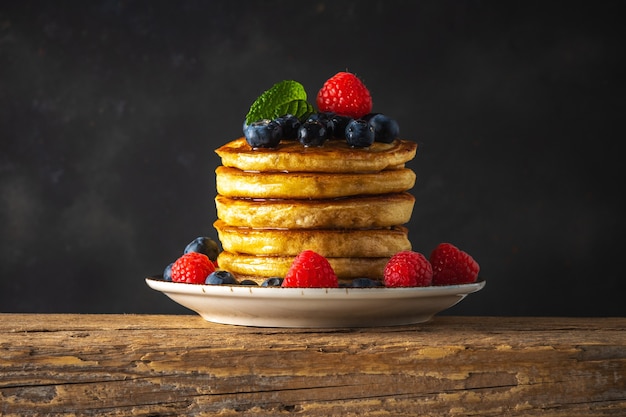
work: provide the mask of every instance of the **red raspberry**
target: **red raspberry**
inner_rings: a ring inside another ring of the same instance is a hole
[[[433,273],[431,265],[423,254],[412,251],[401,251],[394,255],[387,263],[384,272],[384,284],[388,287],[421,287],[431,285],[432,281]]]
[[[372,108],[372,98],[366,86],[354,74],[346,72],[339,72],[324,83],[317,96],[316,103],[320,112],[333,112],[341,116],[348,116],[357,119],[371,112]]]
[[[298,255],[294,260],[283,281],[282,286],[287,287],[331,288],[338,288],[338,279],[327,259],[312,250],[305,250]]]
[[[441,243],[435,248],[431,254],[430,259],[433,269],[433,285],[454,285],[459,284],[472,283],[476,281],[479,273],[479,264],[468,254],[449,243]]]
[[[183,255],[174,262],[171,271],[171,277],[173,282],[180,282],[196,284],[204,284],[207,276],[215,270],[214,264],[206,255],[194,252],[190,252]]]

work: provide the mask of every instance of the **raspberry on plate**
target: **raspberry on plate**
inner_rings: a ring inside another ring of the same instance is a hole
[[[440,243],[433,251],[430,257],[430,261],[433,268],[433,285],[451,285],[471,283],[476,282],[479,271],[479,265],[470,255],[449,243]]]
[[[324,83],[317,96],[316,103],[320,112],[331,112],[343,116],[348,116],[357,119],[371,112],[372,108],[372,99],[370,93],[367,88],[357,76],[351,73],[345,72],[339,72]]]
[[[384,272],[384,283],[386,287],[417,287],[430,286],[432,282],[433,272],[430,262],[420,253],[406,250],[397,253],[387,262]]]
[[[194,252],[190,252],[183,255],[176,260],[172,266],[171,271],[171,278],[173,282],[179,282],[197,284],[204,284],[207,276],[215,270],[214,263],[204,254]]]
[[[311,250],[305,250],[298,255],[294,260],[285,277],[282,283],[282,287],[297,287],[320,288],[338,288],[338,279],[327,259],[321,255]]]

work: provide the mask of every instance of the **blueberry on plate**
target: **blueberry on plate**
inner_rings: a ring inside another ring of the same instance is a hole
[[[248,144],[254,148],[273,148],[277,147],[283,135],[282,127],[275,120],[262,119],[264,120],[257,121],[245,126],[244,135]]]
[[[279,287],[282,285],[283,279],[284,278],[276,277],[270,277],[262,282],[261,286],[264,287]]]
[[[165,268],[163,272],[163,280],[168,281],[172,281],[171,272],[172,267],[174,263],[173,262],[168,265]]]
[[[254,280],[246,279],[239,282],[239,285],[246,286],[258,286],[258,285]]]
[[[352,280],[351,286],[354,287],[364,288],[367,287],[380,287],[384,284],[380,281],[367,278],[356,278]]]
[[[237,285],[238,283],[234,276],[230,272],[223,270],[218,270],[220,271],[215,271],[208,275],[205,281],[205,284],[214,285],[219,285],[223,284],[230,285]]]
[[[375,138],[374,129],[367,121],[360,119],[350,121],[345,130],[346,141],[349,146],[361,148],[371,146]]]
[[[184,254],[191,252],[195,252],[204,254],[211,260],[215,261],[219,253],[218,243],[212,239],[208,237],[197,237],[186,246],[184,250]]]

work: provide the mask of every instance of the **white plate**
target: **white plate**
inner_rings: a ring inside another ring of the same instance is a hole
[[[147,278],[146,282],[151,288],[162,292],[176,302],[196,312],[207,321],[225,324],[266,327],[291,327],[314,328],[343,327],[369,327],[413,324],[428,321],[437,313],[451,307],[459,302],[466,296],[483,288],[486,282],[480,278],[476,283],[448,286],[390,288],[295,288],[191,284],[170,282],[155,278]]]

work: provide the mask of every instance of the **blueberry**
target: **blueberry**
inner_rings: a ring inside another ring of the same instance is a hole
[[[254,280],[246,279],[244,280],[243,280],[239,283],[240,285],[249,286],[256,286],[258,285]]]
[[[369,122],[369,120],[375,116],[382,114],[380,113],[369,113],[365,115],[360,118],[362,119]]]
[[[235,278],[230,272],[223,270],[218,270],[220,271],[215,271],[208,275],[205,281],[205,284],[214,285],[222,285],[220,284],[234,285],[238,284]]]
[[[356,278],[352,280],[351,286],[354,287],[380,287],[384,284],[380,281],[367,278]]]
[[[300,126],[298,133],[298,139],[301,144],[306,147],[316,146],[317,147],[322,146],[326,140],[328,136],[328,131],[326,126],[322,122],[318,121],[307,121]]]
[[[309,116],[306,121],[309,122],[320,122],[326,129],[326,139],[330,139],[333,136],[334,126],[333,118],[336,114],[329,112],[317,112],[319,113],[314,113]]]
[[[341,139],[345,139],[345,134],[346,128],[349,122],[353,120],[352,118],[347,116],[333,115],[331,119],[333,126],[333,136]]]
[[[195,252],[205,254],[210,259],[214,261],[216,260],[219,253],[218,243],[208,237],[197,237],[192,241],[185,247],[184,254],[191,252]]]
[[[275,122],[281,126],[283,133],[283,139],[296,139],[298,135],[298,130],[301,124],[299,119],[295,115],[288,114],[281,117],[275,119]]]
[[[282,128],[276,121],[265,119],[252,123],[244,128],[244,133],[245,137],[249,145],[254,148],[275,148],[279,143],[284,134]]]
[[[373,114],[367,118],[369,124],[373,127],[375,134],[375,141],[386,143],[390,143],[394,141],[399,135],[399,127],[398,123],[394,120],[383,114]]]
[[[171,271],[173,264],[173,262],[166,266],[166,267],[163,272],[163,280],[167,281],[171,281],[172,279],[171,275]]]
[[[375,133],[373,128],[367,121],[360,119],[350,121],[345,130],[347,144],[353,147],[367,147],[371,146],[375,138]]]
[[[308,121],[320,121],[324,123],[330,121],[335,114],[330,112],[317,112],[319,113],[314,113],[308,116],[309,117],[305,120]]]
[[[262,282],[261,286],[264,287],[279,287],[282,285],[283,279],[284,278],[274,277],[270,277]]]

